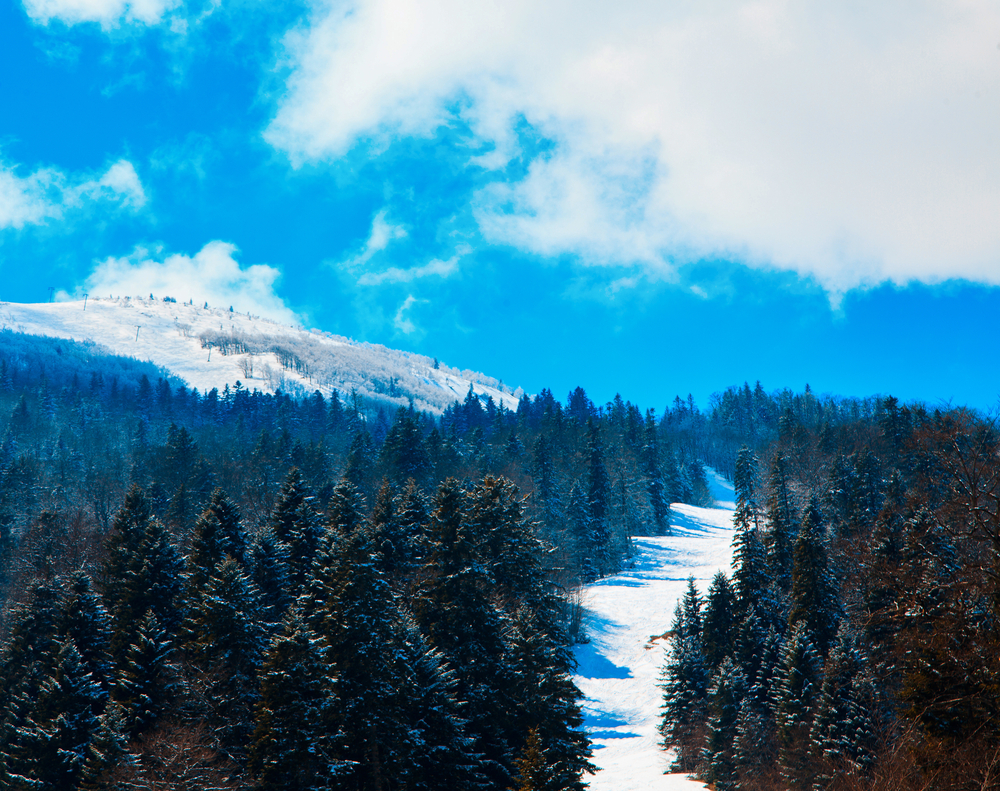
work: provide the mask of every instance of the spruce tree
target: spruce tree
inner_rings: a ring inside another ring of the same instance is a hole
[[[779,763],[783,779],[790,788],[810,789],[815,775],[815,767],[812,759],[811,734],[820,688],[820,663],[812,644],[806,623],[801,621],[792,628],[783,653],[783,658],[775,693],[775,708],[779,745]]]
[[[792,499],[787,460],[782,454],[778,453],[773,458],[769,479],[769,495],[766,503],[765,520],[768,528],[766,536],[768,562],[773,578],[780,589],[787,592],[791,590],[792,553],[798,534],[797,516]]]
[[[724,572],[719,571],[715,576],[709,589],[705,608],[703,628],[703,649],[708,672],[713,673],[721,664],[724,658],[734,656],[736,652],[736,644],[737,626],[735,608],[735,594]]]
[[[661,687],[664,691],[661,722],[659,728],[664,748],[673,748],[678,752],[671,769],[690,774],[699,773],[703,767],[703,752],[706,734],[708,678],[702,651],[700,601],[691,579],[685,599],[685,606],[678,604],[673,624],[668,659],[661,677]]]
[[[816,498],[812,497],[807,508],[795,546],[792,579],[792,604],[789,616],[789,627],[793,628],[801,622],[807,626],[814,646],[824,657],[836,634],[839,615],[839,604],[837,591],[830,571],[823,531],[823,524]]]
[[[747,694],[747,680],[741,668],[731,658],[725,657],[715,673],[707,690],[709,715],[704,759],[707,770],[707,778],[717,791],[731,791],[738,787],[737,765],[734,744],[737,733],[740,707]]]
[[[15,704],[25,716],[17,725],[13,744],[9,746],[4,757],[5,786],[14,789],[75,789],[80,781],[92,742],[98,735],[100,723],[97,713],[105,694],[94,681],[84,665],[71,638],[52,645],[55,651],[46,666],[34,701],[21,698]]]
[[[252,726],[252,714],[258,692],[257,669],[264,647],[264,633],[260,620],[260,599],[242,564],[228,555],[212,569],[202,588],[193,590],[184,627],[185,653],[199,670],[201,687],[208,705],[208,719],[229,757],[239,760],[245,751]]]
[[[260,698],[256,710],[256,725],[249,754],[249,767],[259,780],[262,791],[320,791],[337,787],[341,777],[348,773],[347,766],[336,757],[339,735],[335,717],[338,704],[332,689],[333,680],[326,658],[326,649],[322,640],[305,624],[297,610],[293,609],[286,617],[281,631],[273,640],[264,657],[260,673]]]

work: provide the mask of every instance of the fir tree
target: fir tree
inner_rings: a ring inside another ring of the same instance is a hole
[[[708,672],[713,673],[721,664],[724,658],[734,656],[736,652],[736,643],[737,625],[735,617],[735,595],[726,575],[720,571],[715,576],[709,589],[705,609],[703,628],[703,648]]]
[[[702,650],[700,602],[691,579],[683,605],[678,604],[673,625],[669,654],[661,679],[661,687],[664,692],[660,730],[665,748],[675,748],[678,753],[671,769],[690,774],[699,773],[703,766],[703,750],[706,736],[708,679]]]
[[[765,521],[768,527],[767,536],[767,557],[772,576],[780,589],[784,591],[791,591],[792,553],[798,533],[797,517],[792,500],[789,477],[786,458],[778,452],[773,458],[769,480],[769,494],[766,505]]]
[[[704,759],[707,769],[707,777],[717,791],[730,791],[738,787],[737,767],[734,743],[737,733],[740,707],[747,694],[747,681],[740,666],[727,656],[716,671],[707,690],[709,715]]]
[[[259,779],[262,791],[320,791],[337,787],[347,768],[336,756],[338,737],[336,718],[337,701],[333,694],[332,683],[323,643],[303,621],[294,608],[285,619],[282,630],[272,642],[265,655],[261,669],[260,696],[256,711],[256,723],[249,755],[249,768]]]
[[[120,712],[120,719],[123,732],[133,738],[149,731],[172,706],[179,693],[179,682],[176,668],[172,665],[173,645],[169,637],[159,624],[152,610],[148,610],[131,636],[131,640],[123,649],[112,697]]]
[[[783,658],[775,693],[775,707],[779,745],[779,760],[782,776],[790,788],[811,788],[815,773],[811,748],[811,733],[819,691],[819,662],[810,639],[807,626],[803,621],[793,627],[783,653]]]
[[[795,547],[792,580],[792,606],[789,615],[789,627],[793,628],[801,622],[807,626],[814,645],[821,655],[825,655],[836,634],[839,605],[837,591],[831,575],[823,534],[823,524],[816,499],[812,498],[806,511]]]
[[[97,712],[104,694],[84,666],[71,638],[54,645],[55,652],[47,666],[34,701],[22,699],[15,704],[26,716],[18,723],[14,742],[4,757],[5,786],[14,789],[74,789],[80,781],[92,741],[96,738],[100,727]]]

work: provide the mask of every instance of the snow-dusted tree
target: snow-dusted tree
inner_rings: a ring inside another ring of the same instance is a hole
[[[747,694],[747,680],[741,668],[729,657],[725,657],[715,672],[707,691],[709,713],[704,758],[706,766],[706,779],[713,784],[716,791],[731,791],[737,787],[737,766],[734,748],[734,740],[737,734],[738,720],[741,705]]]
[[[182,630],[184,637],[184,652],[198,670],[196,687],[207,703],[209,720],[226,752],[236,760],[244,754],[252,726],[252,714],[258,693],[257,668],[264,649],[264,633],[260,619],[260,598],[243,565],[228,555],[212,568],[202,587],[193,590],[189,599],[188,612]]]
[[[286,617],[281,631],[273,640],[264,657],[260,673],[260,698],[256,710],[256,725],[249,754],[249,768],[259,779],[262,791],[322,791],[336,787],[341,777],[347,774],[347,766],[336,758],[339,735],[335,716],[338,703],[333,693],[333,681],[326,659],[326,649],[322,640],[305,624],[297,610],[293,608]]]
[[[24,691],[13,703],[18,714],[15,733],[2,758],[4,787],[18,791],[30,789],[75,789],[80,781],[92,741],[96,738],[101,724],[97,712],[105,695],[84,665],[71,638],[53,644],[54,653],[44,665],[36,699],[27,698]]]
[[[776,453],[772,462],[768,484],[768,497],[765,510],[767,557],[772,577],[779,589],[788,592],[791,588],[792,552],[798,533],[798,523],[791,492],[787,460],[781,453]]]
[[[664,691],[660,729],[663,747],[677,750],[677,756],[672,766],[677,772],[698,773],[703,769],[703,751],[706,735],[708,678],[703,655],[700,600],[691,578],[683,605],[678,604],[673,624],[668,658],[661,677],[661,687]]]
[[[820,778],[820,782],[831,780],[834,775],[862,774],[872,767],[877,750],[877,712],[880,706],[875,691],[876,685],[868,673],[864,656],[849,628],[842,626],[826,664],[823,682],[816,706],[816,712],[811,733],[813,755],[824,776]]]
[[[774,692],[774,701],[779,743],[779,762],[782,776],[790,788],[810,789],[815,775],[815,769],[812,759],[811,731],[820,690],[820,663],[812,644],[806,623],[801,621],[792,628],[783,653],[783,659]]]
[[[812,497],[807,507],[795,546],[793,559],[791,605],[789,616],[789,625],[792,629],[801,622],[807,626],[813,646],[824,657],[836,635],[839,616],[839,596],[829,566],[821,514],[815,497]]]
[[[735,656],[737,627],[735,608],[735,595],[726,573],[719,571],[714,578],[708,591],[703,622],[703,649],[708,672],[712,673],[721,665],[724,657]]]

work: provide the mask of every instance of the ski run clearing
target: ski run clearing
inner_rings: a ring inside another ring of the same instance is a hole
[[[673,504],[672,535],[665,537],[641,537],[634,539],[636,554],[623,572],[584,587],[585,624],[590,642],[576,647],[577,668],[576,683],[584,694],[585,726],[594,745],[593,763],[600,769],[589,781],[592,791],[694,791],[707,787],[681,774],[665,774],[673,757],[659,747],[658,723],[662,694],[659,683],[669,641],[663,636],[672,624],[675,607],[686,589],[688,576],[693,576],[700,593],[704,595],[717,571],[730,571],[734,495],[732,485],[711,470],[706,471],[718,508],[702,508],[681,504]]]

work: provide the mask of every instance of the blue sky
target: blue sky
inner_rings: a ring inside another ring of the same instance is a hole
[[[451,365],[483,371],[532,392],[548,386],[560,397],[579,383],[600,403],[616,394],[657,409],[689,391],[704,406],[711,392],[745,381],[848,395],[892,393],[904,399],[994,408],[1000,389],[993,361],[1000,295],[1000,8],[993,2],[844,4],[821,10],[773,0],[711,4],[558,0],[483,5],[455,0],[249,3],[244,0],[28,0],[0,5],[0,300],[27,302],[92,293],[154,293],[225,304],[440,358]]]

